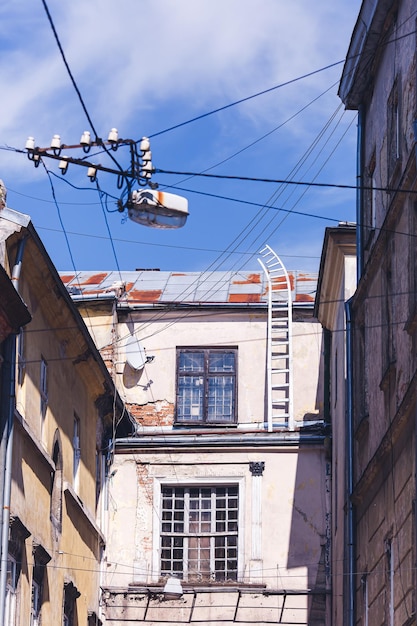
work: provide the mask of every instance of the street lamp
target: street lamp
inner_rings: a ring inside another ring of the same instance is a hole
[[[184,226],[188,216],[188,202],[186,198],[177,195],[156,190],[141,190],[137,191],[133,191],[127,205],[129,218],[135,222],[147,226],[164,229],[175,229]]]
[[[120,212],[127,210],[129,219],[137,223],[151,227],[165,229],[177,229],[185,225],[188,215],[188,201],[183,197],[173,194],[157,191],[158,185],[150,181],[154,170],[149,138],[144,137],[139,141],[119,138],[117,128],[111,128],[106,142],[97,137],[92,141],[90,131],[84,131],[78,145],[66,145],[62,143],[60,135],[54,135],[49,148],[38,148],[32,136],[27,139],[25,146],[28,158],[38,167],[43,157],[59,160],[59,166],[62,176],[66,174],[69,164],[79,165],[87,168],[87,175],[92,183],[96,181],[98,171],[115,174],[117,178],[117,187],[124,190],[117,204]],[[110,168],[105,166],[87,161],[85,157],[81,159],[61,155],[62,149],[81,149],[87,154],[93,146],[101,148],[118,164],[108,150],[107,145],[114,152],[121,146],[129,146],[130,152],[130,168],[126,170]],[[142,187],[150,188],[131,192],[135,183]]]

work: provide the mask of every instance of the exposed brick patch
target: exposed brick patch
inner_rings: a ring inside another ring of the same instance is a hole
[[[138,482],[142,489],[142,493],[145,494],[146,499],[149,505],[153,506],[153,478],[149,476],[149,470],[147,466],[138,462],[137,467],[137,476]],[[148,547],[151,551],[152,547],[153,546],[149,545]],[[142,541],[145,539],[143,537]],[[149,537],[148,540],[149,543]]]
[[[136,421],[143,426],[169,426],[173,424],[174,418],[174,404],[164,400],[154,402],[143,405],[132,403],[126,403],[127,408]]]

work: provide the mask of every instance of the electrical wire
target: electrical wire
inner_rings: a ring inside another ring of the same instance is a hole
[[[62,59],[72,84],[91,128],[95,136],[96,141],[99,141],[99,137],[88,111],[83,98],[67,61],[57,32],[48,7],[46,0],[41,0],[43,6],[49,23],[59,50]],[[112,153],[108,150],[104,144],[102,144],[104,150],[114,163],[118,169],[122,172],[124,171],[119,163]]]
[[[328,65],[295,78],[266,89],[213,110],[199,115],[191,119],[177,124],[158,132],[149,135],[149,138],[153,138],[161,135],[207,117],[248,101],[294,83],[300,81],[344,63],[344,59]]]
[[[98,138],[98,136],[93,123],[89,114],[82,96],[80,91],[69,66],[67,61],[59,38],[48,7],[45,0],[41,0],[57,45],[61,55],[64,64],[72,84],[77,95],[83,110],[90,126],[94,133],[96,138]]]
[[[262,220],[264,216],[262,213],[268,207],[262,206],[262,208],[234,240],[228,247],[225,253],[225,260],[231,255],[227,253],[231,250],[234,252],[237,250],[239,243],[239,238],[241,243],[253,232],[254,224],[259,224]],[[203,274],[202,281],[210,279],[216,269],[219,269],[222,255],[220,255],[217,259],[210,264]],[[324,136],[325,131],[329,126],[333,117],[337,114],[337,110],[332,116],[330,120],[319,135]],[[148,327],[158,318],[158,314],[155,314],[147,324]],[[313,147],[318,144],[318,137],[313,143]],[[178,294],[177,300],[180,300],[182,294]],[[296,167],[290,175],[291,177],[294,171],[298,171]],[[293,208],[288,211],[295,213],[294,208]],[[306,156],[301,161],[301,163],[306,160]],[[139,330],[143,331],[143,324]],[[213,286],[211,286],[211,293],[213,290]],[[311,152],[309,149],[307,155]],[[221,284],[219,284],[219,289],[221,288]],[[234,264],[236,267],[237,261]],[[173,321],[170,325],[174,323]]]
[[[42,167],[43,166],[48,178],[50,185],[52,195],[61,227],[66,243],[69,255],[74,272],[76,273],[76,268],[74,259],[70,245],[68,235],[65,228],[61,212],[56,196],[55,190],[52,179],[51,173],[45,165],[41,158]]]
[[[383,191],[389,193],[406,193],[417,194],[417,190],[412,190],[399,187],[372,187],[368,185],[359,185],[335,183],[326,183],[324,182],[318,183],[311,181],[299,181],[284,179],[279,179],[256,177],[237,175],[213,174],[194,172],[185,172],[160,169],[159,168],[154,171],[160,174],[200,177],[215,179],[226,180],[249,182],[254,182],[303,186],[322,188],[329,188],[351,190],[364,190]]]

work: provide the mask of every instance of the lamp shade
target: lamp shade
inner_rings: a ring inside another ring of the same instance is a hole
[[[131,196],[128,206],[128,215],[131,220],[140,224],[156,228],[171,229],[183,227],[188,217],[188,202],[186,198],[173,194],[148,189],[140,191],[134,191]]]
[[[179,599],[183,595],[183,591],[181,583],[179,579],[174,577],[169,577],[167,580],[163,590],[164,599],[168,600],[171,599]]]

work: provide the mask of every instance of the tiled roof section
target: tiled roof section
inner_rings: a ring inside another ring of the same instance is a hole
[[[104,298],[114,295],[121,301],[131,305],[141,305],[170,303],[199,304],[246,304],[267,303],[268,287],[264,273],[260,271],[175,272],[151,270],[139,270],[134,272],[128,271],[95,272],[91,271],[79,272],[75,275],[70,272],[61,272],[61,277],[71,296],[84,296],[88,298]],[[317,285],[317,274],[298,271],[289,271],[293,303],[298,305],[313,304]],[[285,291],[285,283],[281,278],[273,282],[273,292]]]

